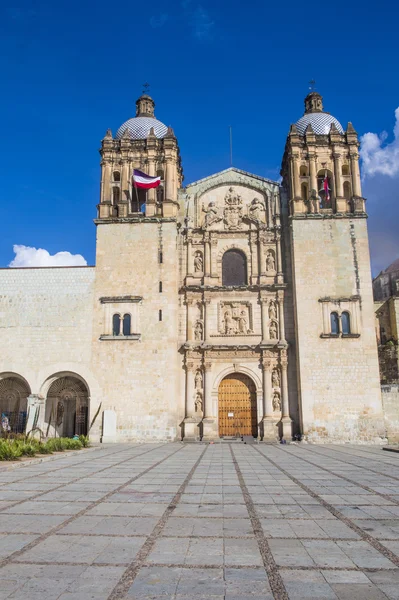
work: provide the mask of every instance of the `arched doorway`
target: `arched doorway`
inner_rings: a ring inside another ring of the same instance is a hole
[[[256,388],[252,379],[246,375],[241,373],[234,373],[226,377],[221,381],[218,394],[219,433],[220,437],[227,436],[253,435],[256,438],[258,434],[257,419],[257,411]]]
[[[16,376],[8,376],[0,379],[0,435],[11,433],[24,433],[26,424],[27,414],[27,401],[30,391],[28,384],[22,379]]]
[[[88,421],[89,393],[86,384],[76,377],[70,376],[65,376],[57,379],[52,383],[47,393],[46,412],[46,419],[48,426],[48,436],[56,435],[60,437],[71,437],[75,435],[87,435],[88,431]]]

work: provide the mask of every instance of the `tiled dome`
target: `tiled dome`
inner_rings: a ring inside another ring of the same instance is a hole
[[[304,135],[308,125],[311,124],[313,130],[316,135],[328,135],[330,132],[331,124],[334,123],[339,133],[342,134],[344,133],[342,126],[336,118],[331,115],[327,113],[321,112],[312,112],[306,114],[297,121],[296,124],[297,130],[300,135]]]
[[[167,126],[155,118],[154,117],[138,116],[128,120],[120,126],[116,134],[116,139],[120,139],[127,129],[132,139],[146,139],[150,132],[151,128],[154,128],[154,133],[157,138],[164,138],[168,130]]]

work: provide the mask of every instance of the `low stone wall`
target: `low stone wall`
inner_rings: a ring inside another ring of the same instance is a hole
[[[398,383],[393,385],[382,385],[381,387],[383,408],[384,409],[385,421],[387,431],[387,435],[389,443],[399,443],[399,387]]]

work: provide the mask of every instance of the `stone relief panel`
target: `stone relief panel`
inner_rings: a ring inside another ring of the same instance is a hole
[[[266,195],[252,189],[239,186],[222,186],[206,193],[200,200],[198,225],[204,228],[222,229],[233,232],[248,229],[259,226],[266,225],[267,221],[267,199]]]
[[[253,333],[252,316],[252,305],[248,302],[220,302],[218,306],[218,330],[220,335],[230,336],[247,335]]]

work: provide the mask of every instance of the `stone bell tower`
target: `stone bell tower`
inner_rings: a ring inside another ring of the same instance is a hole
[[[157,216],[169,217],[177,215],[177,190],[182,186],[182,170],[179,149],[173,130],[155,118],[155,101],[147,94],[143,94],[136,102],[136,116],[128,120],[118,130],[114,138],[109,128],[101,144],[101,178],[100,201],[98,208],[98,219],[125,218],[131,215],[144,214],[148,217]],[[161,176],[161,186],[157,189],[136,189],[132,182],[133,169],[138,169],[151,176]]]
[[[95,221],[97,227],[92,359],[103,394],[103,410],[115,412],[117,439],[176,439],[178,432],[178,359],[177,346],[178,284],[177,223],[178,205],[177,194],[182,182],[182,168],[177,140],[172,129],[155,118],[153,100],[146,92],[136,101],[136,116],[123,123],[114,137],[109,129],[101,143],[101,181],[98,217]],[[132,182],[134,168],[161,180],[161,186],[151,189],[137,188]]]
[[[298,369],[297,373],[302,433],[311,441],[368,441],[381,442],[385,436],[380,393],[377,350],[374,329],[373,304],[365,200],[362,196],[359,167],[358,136],[350,122],[345,132],[337,119],[323,110],[322,96],[313,90],[305,99],[305,113],[289,130],[281,169],[283,193],[290,226],[290,239]]]

